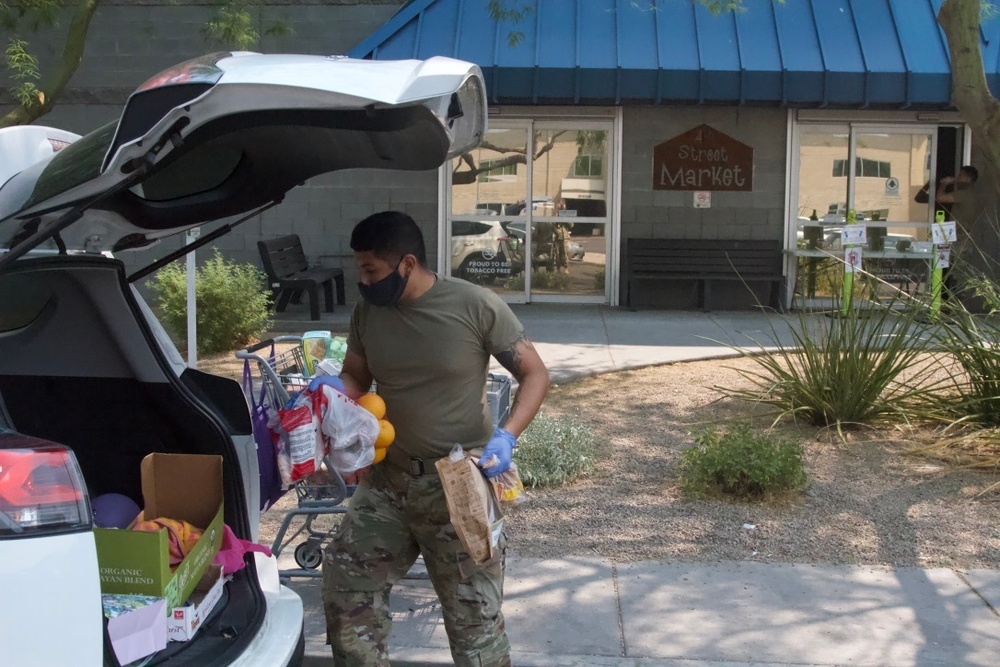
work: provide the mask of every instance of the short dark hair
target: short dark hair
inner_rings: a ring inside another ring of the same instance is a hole
[[[961,167],[960,172],[967,174],[973,183],[978,182],[979,173],[977,168],[973,166],[969,165],[965,165]]]
[[[355,252],[372,252],[376,257],[391,263],[395,262],[407,254],[413,254],[421,266],[426,266],[426,251],[423,236],[415,221],[407,214],[396,211],[383,211],[369,216],[358,223],[352,231],[350,246]]]

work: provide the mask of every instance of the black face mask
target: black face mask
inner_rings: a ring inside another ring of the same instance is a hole
[[[406,287],[409,278],[398,274],[398,269],[401,263],[401,259],[396,267],[384,278],[370,285],[358,283],[359,291],[364,300],[374,306],[385,307],[396,304],[401,297]]]

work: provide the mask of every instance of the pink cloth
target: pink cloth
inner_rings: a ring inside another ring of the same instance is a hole
[[[273,556],[271,550],[266,546],[240,539],[236,536],[228,525],[224,525],[222,543],[220,548],[213,560],[213,564],[220,565],[224,575],[229,575],[245,567],[246,563],[244,559],[245,554],[249,552],[260,552],[269,557]]]

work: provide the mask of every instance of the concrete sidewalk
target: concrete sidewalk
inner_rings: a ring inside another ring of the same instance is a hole
[[[504,609],[517,667],[601,667],[778,665],[939,666],[1000,665],[1000,572],[723,562],[716,563],[642,562],[619,564],[584,557],[542,561],[518,558],[516,543],[509,556]],[[557,383],[588,375],[657,364],[735,355],[732,345],[749,349],[791,344],[798,316],[756,312],[722,313],[640,311],[594,306],[533,304],[513,307]],[[393,620],[391,655],[394,665],[452,665],[437,599],[427,580],[406,579],[395,587],[390,603]],[[295,579],[291,586],[305,599],[308,665],[330,665],[318,580]],[[350,308],[341,308],[321,321],[282,319],[289,331],[319,329],[346,331]]]
[[[773,346],[776,341],[786,345],[793,343],[792,326],[798,323],[798,316],[753,311],[741,312],[639,311],[594,305],[545,304],[514,305],[512,309],[524,325],[527,336],[535,345],[555,382],[563,382],[584,376],[652,365],[734,355],[739,353],[730,346],[753,350]],[[309,321],[307,305],[299,304],[281,315],[275,327],[279,331],[300,334],[309,330],[329,330],[343,335],[348,329],[352,305],[338,306],[334,313],[322,313],[319,321]]]
[[[514,664],[519,667],[596,667],[777,665],[940,666],[968,665],[995,666],[1000,655],[1000,622],[994,609],[1000,604],[1000,572],[846,567],[731,562],[709,564],[645,562],[616,565],[601,559],[532,560],[509,557],[504,608]],[[390,603],[393,626],[390,651],[393,665],[448,665],[452,662],[436,596],[427,581],[405,580],[395,587]],[[291,585],[303,598],[307,612],[306,666],[332,665],[325,633],[319,582],[298,580]]]

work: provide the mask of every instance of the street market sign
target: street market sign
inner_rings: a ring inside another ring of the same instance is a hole
[[[753,148],[704,124],[653,147],[653,190],[705,191],[753,191]]]

